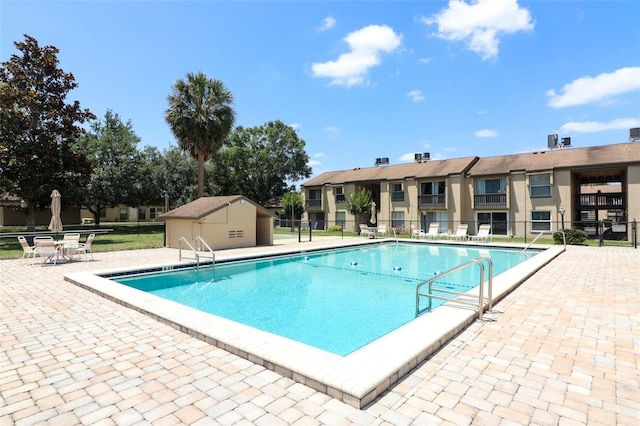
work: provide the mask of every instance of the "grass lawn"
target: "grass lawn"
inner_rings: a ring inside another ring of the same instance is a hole
[[[97,233],[92,246],[92,251],[97,252],[142,249],[146,248],[163,247],[164,241],[164,223],[124,223],[103,223],[97,228],[89,225],[83,226],[79,225],[66,227],[66,232],[77,231],[81,232],[81,243],[85,240],[90,229],[112,229],[114,230],[107,233]],[[14,233],[26,233],[24,227],[5,227],[0,230],[0,259],[21,258],[23,251],[16,236],[5,237],[1,234]],[[37,232],[49,231],[44,227],[36,227]]]
[[[96,237],[92,246],[92,251],[97,252],[141,249],[163,247],[164,241],[164,223],[134,223],[102,222],[99,229],[109,229],[113,230],[103,234],[97,233]],[[0,259],[13,259],[21,257],[23,252],[15,234],[26,234],[24,227],[2,227],[0,231]],[[326,231],[313,230],[313,235],[322,236],[350,237],[357,236],[356,232]],[[95,229],[90,225],[68,226],[66,232],[75,231],[82,232],[81,241],[85,240],[89,230]],[[494,237],[492,242],[530,243],[534,237],[525,238],[504,238]],[[287,235],[297,239],[298,231],[292,232],[287,228],[274,228],[274,234]],[[628,246],[632,243],[626,241],[617,241],[605,240],[605,246]],[[554,244],[553,238],[540,238],[535,242],[542,244]],[[585,245],[594,246],[599,246],[599,240],[587,240]],[[46,227],[37,227],[36,232],[47,232]],[[408,238],[409,234],[399,234],[397,237]],[[13,234],[8,236],[3,237],[3,234]],[[310,231],[302,231],[303,235]]]

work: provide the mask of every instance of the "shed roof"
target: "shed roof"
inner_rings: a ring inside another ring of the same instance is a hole
[[[519,154],[481,158],[473,165],[469,171],[470,176],[505,174],[515,171],[537,171],[567,168],[602,166],[606,167],[632,163],[640,163],[640,143],[633,142],[627,143],[579,148],[571,148],[534,152]]]
[[[243,200],[254,205],[257,210],[257,217],[275,217],[268,210],[247,198],[241,195],[231,195],[227,196],[202,197],[159,216],[160,220],[173,219],[194,219],[199,220],[216,211],[226,207],[235,202]]]
[[[327,184],[342,184],[350,182],[361,182],[391,180],[400,180],[408,178],[445,177],[452,175],[466,173],[470,166],[474,164],[478,157],[473,156],[453,159],[441,160],[431,160],[419,163],[418,162],[403,164],[352,169],[346,170],[325,172],[303,184],[304,187],[315,186],[319,186]]]

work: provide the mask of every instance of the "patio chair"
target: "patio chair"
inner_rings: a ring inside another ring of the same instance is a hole
[[[28,261],[28,258],[34,256],[35,250],[35,246],[29,246],[29,245],[25,237],[21,236],[18,236],[18,239],[22,247],[23,251],[22,259],[27,259]]]
[[[424,234],[423,238],[428,239],[438,239],[445,234],[443,234],[439,232],[439,223],[435,222],[430,224],[428,231]]]
[[[410,225],[411,229],[411,238],[415,238],[413,237],[419,238],[423,238],[425,234],[425,232],[421,229],[419,229],[413,224]]]
[[[83,255],[86,257],[87,253],[91,255],[91,260],[94,260],[91,248],[91,246],[95,237],[95,234],[90,234],[85,242],[86,243],[80,243],[74,248],[67,253],[71,256],[75,255],[73,254]]]
[[[491,226],[490,224],[483,224],[479,226],[479,228],[477,234],[469,237],[471,241],[482,241],[487,242],[491,241],[491,236],[490,232]]]
[[[466,224],[459,224],[457,227],[456,232],[453,234],[448,236],[449,239],[454,240],[465,240],[467,239],[467,235],[468,225]]]
[[[377,235],[386,237],[387,235],[387,229],[386,225],[382,224],[378,226],[376,231]]]
[[[366,224],[359,224],[360,232],[360,236],[365,237],[370,237],[374,234],[372,232]]]
[[[53,260],[54,266],[57,262],[59,257],[59,250],[54,241],[52,237],[35,237],[34,240],[34,251],[32,265],[36,264],[35,263],[35,257],[41,257],[41,262],[43,265],[46,261]]]
[[[72,261],[74,250],[79,247],[80,233],[66,233],[63,238],[59,247],[68,258]]]

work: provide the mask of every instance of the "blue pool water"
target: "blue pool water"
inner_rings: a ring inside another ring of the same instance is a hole
[[[494,265],[494,276],[531,257],[535,252],[526,255],[514,250],[407,243],[388,243],[360,246],[355,248],[293,255],[285,257],[219,264],[213,268],[209,267],[127,277],[113,278],[118,282],[197,309],[304,343],[340,355],[346,355],[414,319],[416,286],[423,281],[463,263],[481,256],[490,257]],[[437,284],[458,291],[465,291],[478,285],[478,267],[472,266],[447,277]],[[433,299],[434,307],[443,302]]]

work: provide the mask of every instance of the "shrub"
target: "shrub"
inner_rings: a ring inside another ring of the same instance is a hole
[[[585,231],[578,229],[563,229],[566,236],[566,243],[572,245],[583,245],[587,238],[587,234]],[[559,231],[553,232],[553,238],[556,244],[563,244],[563,234]]]
[[[333,225],[328,228],[328,231],[332,232],[335,231],[342,231],[342,229],[341,225]]]

